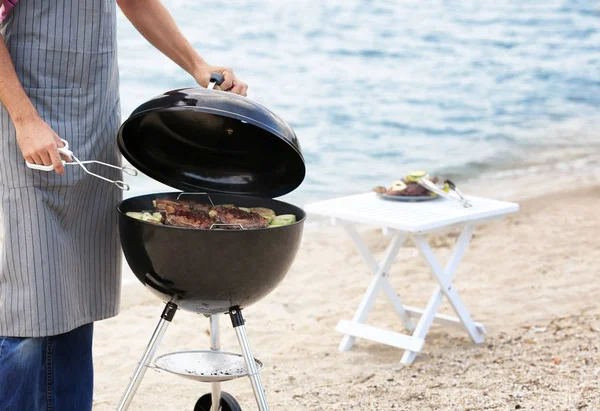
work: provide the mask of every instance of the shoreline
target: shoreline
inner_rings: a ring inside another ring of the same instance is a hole
[[[548,192],[562,191],[562,187],[578,184],[589,186],[600,182],[600,141],[588,132],[585,137],[564,144],[558,137],[545,145],[523,144],[512,148],[505,155],[498,153],[499,159],[488,158],[482,164],[469,164],[457,169],[443,169],[430,171],[432,174],[451,179],[467,194],[510,201],[517,201],[542,195]],[[318,192],[306,193],[297,191],[305,188],[305,183],[293,192],[280,198],[281,201],[293,203],[301,207],[308,203],[369,191],[375,186],[391,184],[396,177],[391,175],[387,181],[358,182],[352,190],[333,191],[329,194]],[[125,193],[125,198],[151,193],[179,191],[150,179],[146,176],[138,177],[125,176],[125,181],[132,187],[131,191]],[[400,174],[412,171],[403,167],[397,167]],[[557,134],[561,136],[568,135],[565,131]],[[596,122],[589,122],[600,126],[600,122]]]

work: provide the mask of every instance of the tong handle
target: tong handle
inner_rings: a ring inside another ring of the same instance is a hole
[[[63,147],[58,147],[58,152],[62,155],[68,156],[74,160],[74,162],[66,162],[65,160],[61,160],[64,165],[78,165],[88,174],[113,184],[123,191],[128,191],[131,187],[126,183],[119,180],[114,181],[89,171],[84,165],[87,164],[97,163],[105,166],[121,170],[127,174],[134,176],[137,176],[137,170],[127,166],[118,166],[94,160],[85,161],[81,161],[73,155],[73,152],[69,149],[69,145],[67,141],[63,139],[61,139],[64,145]],[[43,165],[33,164],[26,161],[26,165],[31,169],[43,171],[50,171],[54,170],[54,165],[47,166]]]
[[[69,148],[69,144],[66,140],[62,139],[61,140],[65,146],[61,147],[58,147],[58,151],[59,153],[67,156],[70,157],[74,154],[73,153]]]
[[[32,163],[26,161],[26,166],[31,169],[43,171],[47,171],[48,172],[54,170],[54,165],[40,165]],[[64,145],[63,147],[57,147],[59,154],[66,155],[64,156],[72,157],[73,153],[69,148],[69,145],[67,141],[63,139],[61,139]],[[61,160],[64,166],[68,163],[64,160]]]
[[[46,172],[53,171],[54,169],[54,165],[50,165],[46,166],[47,165],[41,165],[30,163],[26,161],[26,166],[31,169],[43,171],[48,171]],[[62,160],[63,165],[66,165],[66,161]]]
[[[445,192],[437,187],[434,183],[429,180],[425,178],[421,178],[417,181],[420,185],[429,190],[442,197],[456,201],[460,202],[462,206],[467,208],[472,206],[472,204],[461,196],[459,199]]]

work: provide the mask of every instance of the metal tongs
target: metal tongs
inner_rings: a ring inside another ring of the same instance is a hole
[[[62,159],[63,165],[78,165],[88,174],[95,177],[116,185],[119,188],[124,191],[128,191],[131,187],[124,182],[119,180],[114,181],[89,171],[84,164],[99,164],[108,167],[120,170],[129,175],[137,177],[138,173],[134,168],[127,166],[117,166],[94,160],[80,161],[73,153],[69,148],[69,143],[65,140],[61,139],[65,147],[58,147],[58,153],[72,158],[75,162],[68,162]],[[47,166],[43,165],[33,164],[26,161],[27,168],[44,171],[50,171],[54,170],[54,165]]]
[[[426,178],[423,177],[416,181],[418,184],[432,192],[442,197],[459,202],[466,208],[472,207],[472,203],[464,197],[462,193],[451,180],[447,180],[443,183],[447,184],[455,195],[453,195],[442,190],[438,187],[433,182]]]

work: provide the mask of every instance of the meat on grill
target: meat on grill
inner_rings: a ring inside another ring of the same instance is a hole
[[[162,213],[164,217],[165,225],[194,228],[209,229],[215,223],[211,218],[207,212],[202,210],[178,208],[172,205],[168,205]]]
[[[241,229],[242,226],[245,229],[255,229],[267,227],[269,223],[268,219],[256,213],[250,212],[234,207],[217,206],[212,208],[209,214],[217,224],[230,224],[233,226],[222,226],[218,228],[231,229]]]
[[[160,199],[154,201],[155,209],[163,215],[164,225],[183,227],[209,229],[215,224],[225,224],[218,227],[222,229],[254,229],[268,227],[269,220],[256,213],[242,210],[234,206],[216,206],[211,208],[209,205],[202,204],[191,201]]]
[[[193,201],[176,200],[160,199],[153,201],[158,212],[175,213],[181,211],[187,211],[191,210],[200,211],[207,213],[210,211],[210,206],[203,204],[197,203]]]

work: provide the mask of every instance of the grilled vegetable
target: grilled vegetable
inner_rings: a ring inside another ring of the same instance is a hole
[[[274,218],[275,218],[276,214],[274,210],[266,208],[258,207],[254,207],[256,208],[250,208],[249,211],[260,215],[265,218],[271,223]]]
[[[275,217],[276,215],[275,211],[271,209],[259,207],[254,207],[256,208],[250,208],[250,211],[258,214],[264,217]]]
[[[127,212],[126,215],[128,216],[139,220],[157,224],[162,224],[162,215],[159,213],[139,212]]]
[[[402,181],[397,181],[392,184],[392,185],[387,192],[388,194],[392,195],[396,195],[407,188],[407,185]]]
[[[274,217],[269,226],[269,227],[273,227],[289,225],[294,224],[296,221],[296,216],[291,214],[285,214],[283,215],[279,215]]]
[[[444,192],[449,193],[451,188],[450,187],[448,183],[445,183],[443,188],[442,189]],[[439,195],[433,192],[429,192],[429,196],[435,197]]]
[[[407,183],[412,183],[410,182],[416,183],[420,178],[427,177],[427,173],[423,171],[413,171],[406,176],[405,181]]]

